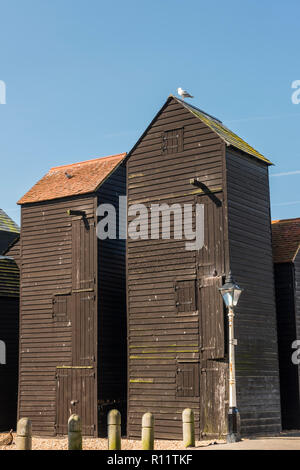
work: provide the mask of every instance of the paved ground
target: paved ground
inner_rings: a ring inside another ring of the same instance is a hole
[[[211,445],[207,447],[197,448],[200,450],[300,450],[300,433],[284,433],[277,437],[260,438],[252,439],[245,439],[240,442],[232,444],[221,444]]]
[[[300,450],[300,432],[296,432],[283,433],[279,436],[273,437],[265,437],[253,439],[243,439],[241,442],[233,444],[227,444],[222,441],[200,441],[196,442],[196,447],[190,450]],[[32,450],[67,450],[67,438],[45,438],[33,437],[32,442]],[[83,439],[83,450],[107,450],[107,439]],[[155,442],[155,450],[185,450],[182,441],[173,441],[159,440]],[[141,450],[141,442],[132,440],[122,439],[122,450]],[[16,450],[15,440],[16,436],[14,432],[14,443],[9,446],[0,446],[0,450]],[[6,434],[0,433],[0,441]]]

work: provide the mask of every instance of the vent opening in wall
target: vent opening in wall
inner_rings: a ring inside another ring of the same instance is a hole
[[[196,279],[192,279],[190,280],[177,280],[175,283],[175,295],[176,309],[177,313],[192,313],[196,312],[197,308],[196,284]]]
[[[53,309],[52,314],[54,321],[59,322],[65,322],[70,321],[71,305],[71,295],[69,294],[55,294],[52,301],[53,305]]]
[[[177,368],[176,385],[176,396],[181,397],[199,397],[200,388],[199,369],[199,363],[180,363]]]
[[[183,128],[178,128],[180,129],[176,129],[168,130],[163,133],[163,137],[162,148],[163,154],[172,154],[180,152],[184,151],[183,150]]]

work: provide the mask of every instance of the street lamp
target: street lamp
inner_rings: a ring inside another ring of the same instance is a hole
[[[240,417],[236,402],[236,391],[235,368],[235,350],[234,348],[238,341],[234,337],[234,308],[237,304],[240,296],[243,290],[233,281],[231,271],[226,278],[225,283],[219,290],[223,298],[225,304],[228,310],[229,336],[229,400],[228,423],[227,443],[238,442],[240,439]]]

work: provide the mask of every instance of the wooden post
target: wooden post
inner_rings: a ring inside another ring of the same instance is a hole
[[[22,418],[18,421],[17,425],[17,429],[16,446],[17,450],[32,450],[32,424],[29,418]]]
[[[190,409],[185,409],[182,414],[183,430],[183,442],[185,447],[195,447],[195,431],[194,418],[194,414],[192,410]]]
[[[111,450],[121,450],[121,415],[119,411],[114,409],[115,410],[111,410],[108,414],[108,449]]]
[[[154,417],[152,413],[146,413],[143,415],[142,422],[142,449],[145,450],[153,450],[154,448]]]
[[[82,436],[81,419],[78,415],[74,414],[72,414],[69,419],[68,422],[68,450],[82,450]]]

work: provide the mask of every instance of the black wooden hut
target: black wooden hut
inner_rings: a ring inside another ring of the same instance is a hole
[[[1,385],[0,390],[0,431],[6,431],[16,426],[17,410],[18,376],[18,349],[19,327],[19,268],[12,258],[4,256],[0,256],[0,381]]]
[[[0,210],[0,255],[3,255],[4,253],[7,249],[7,247],[17,239],[19,235],[19,228],[17,224],[1,209]]]
[[[197,438],[204,438],[226,434],[226,419],[228,379],[227,333],[223,302],[218,289],[224,281],[224,276],[231,270],[234,278],[244,289],[236,312],[235,329],[238,343],[236,349],[237,399],[243,435],[279,432],[281,426],[275,299],[272,256],[268,168],[271,162],[212,116],[177,98],[170,96],[127,156],[128,205],[143,204],[149,211],[141,216],[141,221],[146,218],[150,227],[150,205],[155,204],[200,204],[204,209],[204,247],[188,252],[185,246],[186,240],[177,238],[165,239],[162,231],[151,239],[146,227],[139,237],[127,237],[127,289],[129,371],[128,376],[128,436],[134,438],[140,436],[140,426],[142,414],[149,411],[154,413],[157,438],[181,438],[181,412],[188,406],[195,412]],[[129,223],[135,220],[133,214],[129,219]]]
[[[300,371],[299,360],[300,338],[300,218],[294,219],[280,220],[272,222],[273,244],[273,251],[275,275],[278,340],[280,379],[282,422],[283,429],[300,429]],[[299,343],[295,343],[298,339]]]
[[[118,208],[119,196],[126,194],[126,176],[123,161],[126,154],[121,154],[80,163],[53,168],[18,202],[21,206],[21,237],[20,241],[21,261],[20,332],[20,359],[18,417],[29,417],[32,421],[34,433],[49,435],[66,434],[68,417],[74,412],[82,417],[84,435],[97,436],[103,423],[102,418],[110,405],[122,409],[126,399],[126,316],[125,293],[125,239],[101,240],[96,237],[97,217],[96,212],[99,204],[111,204]]]

